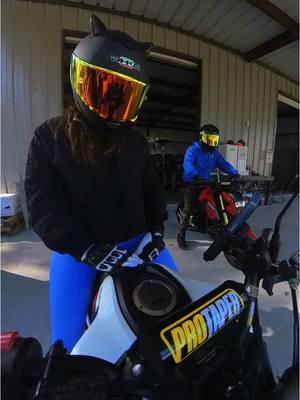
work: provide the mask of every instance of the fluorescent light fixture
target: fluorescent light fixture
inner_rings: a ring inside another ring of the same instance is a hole
[[[65,36],[65,42],[67,43],[71,43],[78,44],[82,38],[69,36]]]
[[[163,61],[168,62],[174,64],[180,65],[184,67],[192,69],[197,69],[199,65],[195,62],[181,58],[169,55],[155,51],[151,51],[149,57],[154,59]],[[65,42],[67,43],[78,44],[82,38],[71,36],[65,36]]]
[[[173,64],[177,64],[191,69],[196,69],[198,68],[198,64],[195,62],[190,61],[185,59],[169,55],[157,52],[158,51],[151,51],[149,56],[152,58],[159,60],[165,61]]]
[[[300,104],[294,100],[291,99],[283,95],[279,94],[278,97],[278,99],[279,101],[288,105],[299,110],[300,108]]]

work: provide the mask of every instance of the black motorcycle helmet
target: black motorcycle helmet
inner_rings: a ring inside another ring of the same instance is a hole
[[[207,151],[213,151],[218,148],[217,147],[219,142],[219,130],[216,126],[209,124],[205,124],[207,125],[203,125],[200,129],[200,136],[199,140],[203,149]]]
[[[70,78],[76,106],[83,116],[93,125],[105,124],[111,127],[126,123],[135,121],[149,87],[149,79],[147,71],[145,55],[152,47],[152,43],[140,43],[121,31],[108,30],[98,17],[93,15],[90,20],[92,33],[80,41],[72,54],[70,66]]]

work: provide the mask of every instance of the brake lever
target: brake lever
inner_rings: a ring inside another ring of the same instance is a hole
[[[294,265],[291,265],[285,260],[278,265],[272,264],[272,267],[274,267],[277,269],[272,271],[263,279],[262,287],[265,289],[269,296],[273,296],[273,289],[274,285],[278,283],[287,281],[292,289],[296,289],[299,285],[298,270]]]
[[[290,264],[285,260],[279,264],[279,266],[280,272],[283,279],[283,280],[288,282],[290,286],[291,289],[297,289],[297,288],[299,284],[299,271],[296,265],[292,264]]]
[[[273,295],[273,289],[274,285],[283,281],[282,278],[283,277],[279,274],[273,274],[271,273],[264,278],[262,284],[263,289],[265,289],[268,295],[271,296]]]
[[[268,247],[269,249],[270,242],[272,237],[273,231],[271,228],[265,228],[262,233],[261,236],[262,239],[264,240]]]

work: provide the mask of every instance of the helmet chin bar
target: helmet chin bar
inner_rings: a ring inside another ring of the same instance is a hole
[[[201,138],[200,141],[202,147],[204,151],[210,152],[214,152],[217,148],[217,147],[210,146],[203,142],[202,142]]]

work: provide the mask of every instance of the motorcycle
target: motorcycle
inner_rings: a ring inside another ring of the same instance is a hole
[[[219,175],[216,177],[218,178],[217,182],[199,180],[197,184],[199,191],[198,199],[192,210],[189,220],[189,229],[191,230],[198,231],[203,234],[208,234],[213,240],[223,231],[225,226],[236,216],[238,215],[248,202],[248,200],[244,194],[243,187],[241,183],[232,178],[226,181],[221,181]],[[183,201],[180,201],[177,206],[176,211],[176,218],[179,225],[180,223],[184,205]],[[256,238],[255,234],[249,229],[248,236],[249,240],[255,240]]]
[[[189,221],[189,229],[208,235],[210,238],[215,239],[225,230],[228,223],[240,213],[249,200],[243,195],[243,185],[233,178],[226,181],[221,181],[219,173],[217,176],[217,182],[199,180],[198,185],[199,191],[198,200],[194,206]],[[248,224],[244,223],[240,228],[237,234],[251,242],[256,240],[256,235],[252,230]],[[224,249],[224,255],[228,262],[236,268],[241,268],[238,264],[239,261],[236,255],[239,249],[235,248],[234,251],[231,249]],[[176,216],[178,224],[180,223],[184,204],[183,202],[179,202],[176,209]]]
[[[257,192],[241,213],[228,224],[224,230],[204,253],[204,260],[211,261],[222,252],[237,249],[238,267],[245,277],[244,282],[226,281],[219,286],[201,282],[188,278],[163,266],[152,263],[130,269],[122,268],[104,268],[102,280],[90,312],[90,324],[71,352],[67,354],[61,341],[57,341],[43,359],[40,345],[34,338],[21,338],[15,333],[1,335],[1,342],[3,399],[16,400],[80,399],[115,400],[192,400],[205,399],[218,400],[263,399],[272,398],[299,372],[299,321],[296,291],[298,285],[299,253],[291,257],[289,261],[278,262],[281,219],[298,194],[293,195],[278,217],[273,231],[267,227],[255,241],[248,241],[238,233],[262,200]],[[294,329],[293,363],[278,381],[274,377],[262,335],[258,309],[259,285],[261,281],[264,289],[272,296],[274,284],[285,281],[289,283],[293,301]]]

